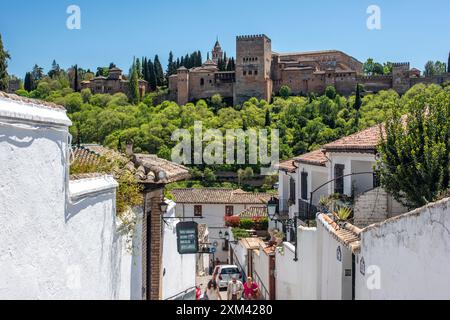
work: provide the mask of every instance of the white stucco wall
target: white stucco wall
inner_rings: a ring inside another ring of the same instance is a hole
[[[316,228],[298,227],[298,261],[296,262],[292,261],[291,263],[297,264],[297,271],[299,275],[299,281],[298,285],[300,290],[298,299],[303,300],[315,300],[318,296],[318,265],[318,233]]]
[[[276,256],[276,270],[275,274],[276,280],[276,300],[295,300],[300,298],[301,292],[298,269],[298,264],[293,261],[294,257],[294,247],[291,243],[285,242],[281,251],[278,248],[275,252]]]
[[[68,175],[68,126],[70,122],[64,111],[0,99],[0,161],[2,165],[0,184],[0,275],[0,299],[126,299],[130,297],[131,288],[129,275],[131,271],[122,269],[126,259],[123,240],[117,232],[115,213],[115,190],[117,183],[110,177],[106,176],[83,180],[69,182]]]
[[[364,260],[364,276],[360,271],[359,267],[356,276],[356,299],[450,299],[450,276],[449,272],[450,260],[450,198],[438,202],[365,229],[361,235],[361,248],[360,259]],[[377,279],[379,279],[379,287],[377,290]]]
[[[261,246],[258,250],[253,250],[253,268],[254,274],[253,276],[255,283],[256,281],[261,289],[261,293],[264,299],[269,299],[270,282],[269,281],[270,274],[269,265],[269,259],[270,259],[269,255],[265,253]]]
[[[180,255],[177,250],[177,242],[176,225],[181,221],[177,219],[167,219],[164,225],[163,242],[163,272],[162,287],[163,293],[162,298],[167,299],[179,294],[186,290],[193,291],[195,286],[196,267],[197,255],[195,254]],[[175,217],[176,206],[173,201],[169,201],[169,206],[165,217]]]

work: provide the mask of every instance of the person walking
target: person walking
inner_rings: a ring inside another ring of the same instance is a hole
[[[258,291],[259,289],[257,283],[253,281],[252,277],[249,276],[243,286],[244,290],[244,299],[249,300],[257,300],[258,296]]]
[[[222,300],[218,286],[215,280],[214,281],[213,279],[208,282],[207,287],[205,291],[205,295],[206,295],[208,300]]]
[[[233,276],[231,281],[228,283],[227,292],[227,299],[230,300],[241,300],[243,289],[244,291],[243,285],[241,281],[237,280],[236,276]]]

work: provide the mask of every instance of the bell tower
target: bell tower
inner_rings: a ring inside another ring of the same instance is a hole
[[[220,44],[217,37],[215,45],[212,52],[212,61],[217,64],[218,64],[218,61],[223,58],[223,52]]]

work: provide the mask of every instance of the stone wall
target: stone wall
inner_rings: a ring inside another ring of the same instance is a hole
[[[355,225],[361,228],[365,227],[369,225],[383,221],[391,217],[407,212],[407,208],[404,207],[399,203],[381,187],[380,187],[361,194],[355,199],[354,212],[354,225]]]

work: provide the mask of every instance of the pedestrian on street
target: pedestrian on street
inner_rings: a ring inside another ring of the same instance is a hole
[[[249,300],[257,300],[258,296],[258,291],[259,289],[257,283],[253,281],[252,277],[249,276],[243,286],[244,288],[244,299]]]
[[[231,281],[228,283],[227,292],[227,299],[230,300],[241,300],[242,294],[242,293],[244,289],[243,285],[241,281],[237,280],[236,276],[233,276]]]
[[[216,266],[220,265],[220,261],[219,258],[216,258],[215,262],[215,266]]]
[[[208,282],[207,287],[205,291],[205,295],[207,296],[208,300],[222,300],[218,286],[215,280],[214,281],[213,279]]]
[[[200,285],[196,285],[195,293],[196,295],[196,300],[201,300],[202,296],[202,292],[201,287]]]
[[[212,275],[213,273],[214,267],[214,263],[213,259],[210,259],[209,270],[209,275]]]

